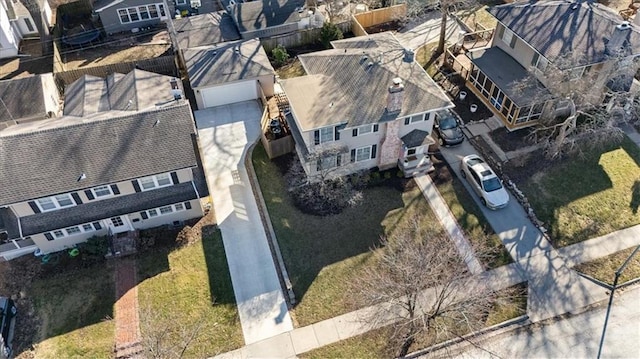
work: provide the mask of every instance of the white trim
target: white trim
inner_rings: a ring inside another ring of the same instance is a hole
[[[98,231],[95,227],[93,223],[98,221],[93,221],[95,222],[90,222],[68,227],[58,229],[45,232],[51,235],[53,239],[51,241],[64,238],[73,236],[85,233],[88,233]],[[78,228],[78,232],[70,233],[69,234],[69,230],[74,228]],[[90,226],[91,229],[85,229],[84,226]],[[57,232],[62,233],[59,236],[55,234]]]
[[[370,160],[372,159],[373,149],[373,145],[367,145],[369,146],[360,147],[355,149],[355,157],[354,162],[361,162],[365,161]],[[368,158],[366,158],[358,159],[359,155],[359,153],[363,152],[367,149],[369,150],[369,154]]]
[[[175,204],[159,207],[154,208],[143,211],[140,212],[142,213],[146,213],[146,214],[148,218],[149,219],[162,216],[176,212],[186,211],[186,208],[183,201]],[[166,210],[168,207],[171,211],[164,213],[162,213],[162,209]],[[180,210],[178,206],[182,207]],[[156,213],[152,215],[151,213]]]
[[[98,186],[91,188],[91,191],[95,199],[96,198],[103,198],[110,197],[114,195],[110,185],[101,185],[103,186]],[[103,188],[101,187],[106,187],[109,193],[108,194],[98,195],[96,191],[96,189]]]
[[[48,212],[53,211],[64,208],[76,206],[77,204],[73,198],[70,193],[66,193],[53,196],[40,198],[34,201],[42,213],[43,212]],[[54,206],[54,208],[46,209],[43,208],[40,202],[42,200],[49,200]],[[61,205],[57,197],[62,197],[67,196],[69,200],[73,203],[69,205]]]
[[[171,186],[174,184],[172,179],[170,173],[161,173],[163,174],[159,174],[151,176],[144,177],[137,179],[139,186],[141,191],[146,191]],[[160,184],[159,181],[158,176],[166,176],[170,183],[166,184]],[[153,187],[147,188],[144,187],[142,181],[144,180],[148,180],[150,179],[153,183]]]
[[[166,9],[163,3],[154,3],[152,4],[147,4],[132,6],[124,8],[116,8],[116,14],[121,24],[129,24],[157,19],[163,20],[163,18],[160,7],[161,5],[165,13],[166,18]],[[149,18],[143,19],[139,8],[145,8]],[[156,16],[152,16],[151,11],[151,6],[155,6],[156,10]],[[136,20],[132,20],[131,16],[133,12],[139,18]],[[121,16],[126,16],[129,21],[123,21]],[[119,11],[124,11],[127,13],[121,15]]]

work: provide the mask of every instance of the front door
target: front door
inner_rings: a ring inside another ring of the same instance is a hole
[[[125,216],[118,216],[107,219],[107,223],[112,233],[116,234],[119,233],[127,232],[133,229],[129,220],[128,221],[128,216],[124,215]]]

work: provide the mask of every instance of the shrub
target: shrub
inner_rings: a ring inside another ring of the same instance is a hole
[[[323,24],[320,35],[320,41],[326,49],[331,48],[330,42],[336,40],[343,39],[343,34],[339,27],[332,23],[327,22]]]
[[[104,257],[109,249],[108,236],[94,236],[90,238],[85,242],[77,244],[76,246],[80,252],[82,260],[89,262],[98,262],[104,260]]]
[[[285,64],[289,58],[290,57],[285,47],[279,45],[272,50],[272,55],[277,66],[281,66]]]

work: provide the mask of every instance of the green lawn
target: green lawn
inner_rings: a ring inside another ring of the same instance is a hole
[[[391,348],[388,340],[391,328],[379,328],[358,336],[343,340],[311,351],[298,356],[307,359],[342,358],[388,358],[395,357],[399,352],[398,348]],[[505,295],[494,304],[493,310],[486,319],[484,323],[488,327],[526,314],[526,284],[521,284],[501,292]],[[424,336],[421,338],[419,337],[411,347],[410,352],[425,348],[434,344],[428,344],[434,340]]]
[[[145,253],[138,261],[138,270],[140,283],[138,287],[142,335],[148,338],[158,338],[161,330],[166,328],[170,333],[163,346],[180,346],[201,322],[202,327],[186,352],[186,357],[200,358],[212,356],[241,347],[244,343],[225,254],[220,233],[217,229],[205,234],[203,239],[187,246],[176,249],[169,247],[156,247]]]
[[[375,187],[365,190],[363,203],[356,207],[347,209],[338,215],[323,217],[303,214],[294,207],[287,194],[280,172],[274,163],[269,160],[264,151],[263,146],[258,145],[253,154],[253,162],[291,281],[298,301],[293,313],[299,325],[304,326],[357,309],[346,294],[351,282],[367,264],[371,258],[370,248],[378,244],[381,233],[387,233],[409,214],[416,211],[424,214],[428,218],[425,222],[436,221],[426,201],[417,187],[403,193],[397,189],[385,186]]]
[[[305,72],[299,59],[296,57],[295,59],[291,60],[291,62],[280,67],[275,71],[281,79],[285,79],[297,77],[305,75]]]
[[[115,324],[113,318],[113,305],[115,301],[114,272],[114,262],[106,262],[92,267],[67,271],[52,276],[36,279],[30,289],[36,312],[41,321],[39,336],[41,340],[35,347],[35,358],[113,358]],[[51,270],[59,269],[52,265]]]
[[[543,170],[532,174],[519,186],[526,194],[534,208],[538,217],[549,227],[553,243],[557,246],[564,246],[602,235],[640,223],[640,215],[637,210],[640,202],[640,151],[626,136],[621,145],[613,145],[603,150],[592,150],[586,153],[584,159],[569,159],[550,165]]]
[[[633,247],[614,254],[588,262],[582,263],[574,267],[574,269],[606,283],[613,285],[615,277],[615,273],[623,264],[635,249],[637,247]],[[640,277],[640,253],[637,253],[628,263],[619,279],[618,285]]]

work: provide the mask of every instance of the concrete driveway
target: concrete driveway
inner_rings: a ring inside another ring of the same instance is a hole
[[[195,115],[204,169],[218,224],[221,231],[246,345],[292,330],[293,326],[289,314],[254,196],[244,164],[247,149],[259,138],[262,110],[255,100],[197,111]]]
[[[482,205],[479,198],[472,189],[466,179],[462,178],[460,174],[460,162],[464,156],[478,152],[466,141],[459,146],[450,148],[442,148],[441,152],[443,156],[479,206],[487,220],[495,232],[500,238],[513,259],[517,263],[522,276],[528,279],[529,291],[527,312],[531,320],[535,322],[569,312],[606,298],[606,293],[604,289],[587,280],[568,267],[565,261],[535,226],[531,223],[522,207],[510,193],[510,204],[505,208],[495,211],[490,210]]]

